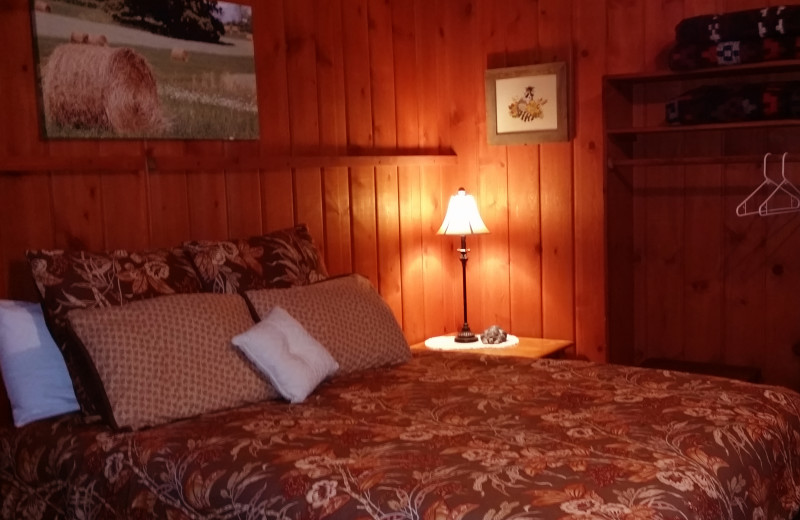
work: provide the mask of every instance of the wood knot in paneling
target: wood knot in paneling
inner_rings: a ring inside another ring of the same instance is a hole
[[[468,2],[464,7],[464,11],[463,12],[465,17],[468,18],[472,17],[474,10],[473,4],[472,2]]]

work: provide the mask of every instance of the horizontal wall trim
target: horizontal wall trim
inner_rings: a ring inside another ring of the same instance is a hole
[[[0,173],[11,174],[29,173],[47,171],[55,172],[86,171],[196,171],[219,170],[231,171],[274,170],[301,168],[321,168],[395,166],[453,166],[458,164],[458,157],[454,154],[430,155],[362,155],[298,156],[208,156],[196,155],[192,156],[176,155],[164,156],[140,154],[102,157],[94,156],[70,157],[43,157],[39,156],[19,157],[7,157],[0,159]]]

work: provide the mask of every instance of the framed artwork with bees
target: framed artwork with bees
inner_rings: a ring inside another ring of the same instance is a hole
[[[487,70],[485,76],[488,144],[493,145],[506,145],[566,141],[570,140],[569,115],[569,93],[567,71],[567,66],[564,61],[544,64]]]

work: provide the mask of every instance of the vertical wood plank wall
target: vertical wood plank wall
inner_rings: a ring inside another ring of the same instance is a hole
[[[604,68],[605,32],[603,2],[532,0],[269,0],[254,2],[254,37],[262,137],[259,142],[127,141],[43,141],[39,138],[28,0],[4,0],[0,5],[0,40],[5,56],[0,68],[0,158],[45,156],[54,161],[89,155],[135,154],[151,149],[154,155],[307,155],[456,153],[459,166],[385,166],[342,168],[313,167],[265,171],[238,168],[189,171],[100,171],[5,172],[0,179],[0,298],[34,298],[23,257],[25,248],[137,248],[175,245],[188,238],[240,237],[307,222],[333,274],[356,271],[370,278],[393,310],[411,342],[458,329],[461,322],[461,287],[456,238],[435,236],[449,198],[461,185],[476,196],[491,234],[469,239],[469,322],[476,332],[495,323],[516,334],[576,339],[578,352],[597,361],[606,360],[602,138],[599,85]],[[496,148],[487,144],[483,76],[487,68],[530,64],[555,60],[568,61],[573,79],[574,142]]]
[[[638,362],[651,356],[759,367],[766,382],[800,388],[800,358],[791,351],[800,341],[800,214],[737,218],[735,208],[761,181],[761,162],[751,164],[643,167],[631,168],[622,180],[609,172],[607,204],[610,226],[608,232],[610,290],[609,313],[612,361]],[[659,54],[674,37],[673,28],[683,17],[788,4],[769,0],[608,0],[607,73],[629,73],[666,68],[665,58]],[[657,144],[661,156],[688,154],[712,156],[722,154],[800,153],[797,130],[755,131],[728,133],[710,132]],[[634,116],[638,123],[657,124],[664,120],[664,103],[645,105]],[[794,162],[787,171],[793,182],[800,182],[800,166]],[[616,333],[618,324],[624,324],[621,335]]]
[[[630,190],[610,185],[612,200],[604,198],[601,78],[605,74],[664,68],[663,53],[681,16],[764,5],[766,0],[273,0],[253,2],[261,136],[256,143],[40,141],[33,75],[34,67],[27,0],[5,0],[0,3],[0,43],[5,51],[0,73],[0,158],[46,156],[54,160],[91,154],[129,154],[149,148],[154,154],[301,155],[456,152],[460,165],[263,170],[155,171],[21,172],[0,175],[0,297],[33,298],[22,255],[27,247],[131,248],[174,245],[187,238],[219,238],[259,233],[301,222],[308,222],[333,274],[358,271],[371,279],[392,308],[411,342],[456,329],[461,321],[460,269],[454,239],[435,236],[449,197],[461,185],[476,195],[491,234],[469,239],[469,321],[475,331],[497,323],[520,335],[574,338],[579,354],[595,360],[633,361],[656,354],[763,366],[770,380],[786,382],[797,374],[797,361],[786,352],[800,337],[799,322],[786,305],[798,288],[798,218],[742,221],[731,216],[733,206],[756,174],[754,166],[664,168],[635,171]],[[571,142],[503,147],[487,146],[483,78],[485,69],[564,60],[571,71]],[[630,247],[630,301],[606,302],[606,247]],[[606,346],[606,317],[617,309],[635,323],[631,340],[614,351]],[[608,203],[619,216],[606,237],[605,216]],[[775,132],[757,138],[779,146],[787,135]],[[720,138],[702,146],[738,146]],[[651,107],[638,117],[653,117],[659,107]]]

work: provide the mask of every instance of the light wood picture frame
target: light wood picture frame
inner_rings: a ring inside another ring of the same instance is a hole
[[[566,141],[570,140],[569,109],[570,102],[567,69],[565,61],[544,64],[486,70],[485,77],[487,128],[487,136],[489,145],[507,145]]]

